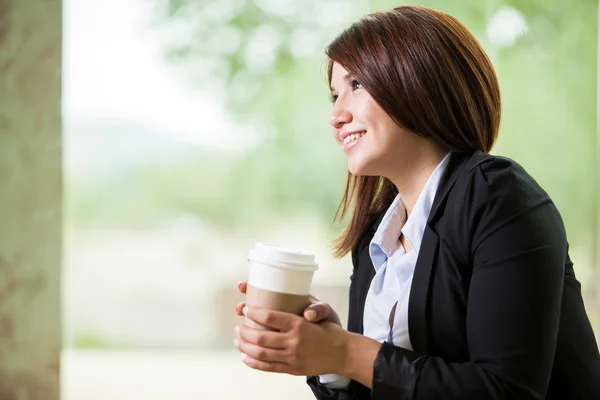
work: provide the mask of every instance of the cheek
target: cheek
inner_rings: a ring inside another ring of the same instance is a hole
[[[375,123],[375,130],[379,139],[383,142],[390,144],[400,141],[402,141],[403,133],[401,128],[386,114],[384,112],[380,112],[374,119]]]
[[[363,100],[359,102],[354,109],[353,113],[354,117],[362,123],[368,126],[373,123],[373,113],[372,104],[368,101]]]

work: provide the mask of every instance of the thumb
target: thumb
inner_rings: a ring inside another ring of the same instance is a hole
[[[318,302],[313,304],[312,304],[305,309],[304,314],[305,319],[310,322],[319,322],[328,318],[331,312],[331,307],[326,303]]]

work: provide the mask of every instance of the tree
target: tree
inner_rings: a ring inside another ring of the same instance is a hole
[[[327,133],[327,91],[320,62],[324,45],[348,22],[373,9],[388,9],[398,3],[388,0],[374,0],[370,2],[307,0],[282,1],[252,0],[209,1],[205,0],[157,0],[157,26],[172,31],[176,39],[167,46],[169,56],[180,65],[191,66],[190,78],[205,89],[217,92],[235,117],[261,126],[262,145],[235,162],[237,167],[229,171],[235,176],[229,181],[240,189],[235,195],[253,199],[255,204],[265,204],[269,213],[306,205],[322,211],[322,215],[331,215],[342,188],[343,160]],[[572,239],[583,240],[593,235],[595,222],[595,164],[597,5],[595,1],[581,0],[568,3],[562,2],[503,0],[447,2],[440,0],[429,0],[425,4],[453,14],[473,31],[493,57],[503,92],[504,117],[497,152],[514,157],[530,171],[552,195],[564,216]],[[526,20],[527,32],[512,45],[504,47],[493,44],[487,31],[491,19],[509,6]],[[253,189],[271,188],[266,196]]]

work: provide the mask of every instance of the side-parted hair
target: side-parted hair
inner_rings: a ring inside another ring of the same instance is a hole
[[[501,116],[500,90],[495,72],[490,60],[475,36],[455,18],[443,12],[422,6],[400,6],[388,11],[369,14],[348,27],[331,42],[325,52],[328,58],[327,69],[329,83],[331,83],[333,65],[335,61],[353,74],[382,109],[400,126],[448,151],[465,151],[480,150],[487,153],[491,150],[497,138]],[[375,217],[389,205],[397,193],[393,183],[386,178],[374,176],[355,176],[348,173],[345,191],[335,217],[335,221],[341,221],[353,205],[352,216],[344,231],[333,243],[334,255],[341,258],[352,250]]]

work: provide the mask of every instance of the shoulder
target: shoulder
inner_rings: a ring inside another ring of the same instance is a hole
[[[507,209],[525,209],[540,203],[553,204],[548,194],[528,172],[516,161],[506,157],[484,154],[473,158],[458,181],[454,191],[455,197],[462,198],[463,205],[469,208],[489,207],[495,204]]]
[[[552,244],[562,248],[567,239],[563,221],[558,210],[548,194],[520,164],[510,158],[490,155],[481,155],[475,162],[471,163],[458,180],[448,203],[457,234],[470,242],[475,250],[482,241],[492,237],[501,238],[504,248],[514,241],[534,241],[538,244]]]

